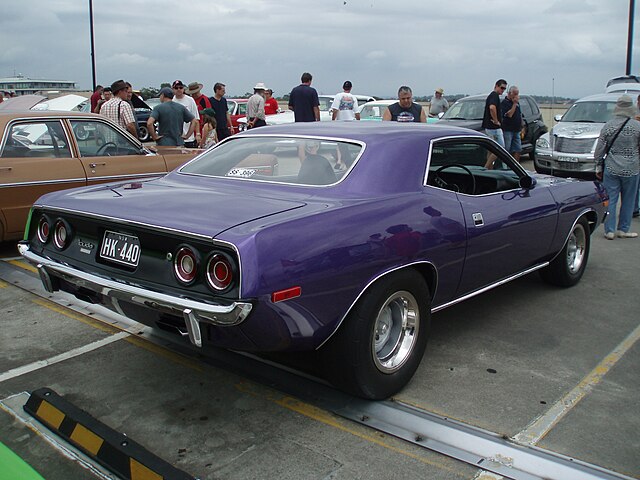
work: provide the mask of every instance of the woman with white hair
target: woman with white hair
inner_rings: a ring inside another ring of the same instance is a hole
[[[623,95],[618,98],[615,106],[613,119],[605,124],[600,134],[595,151],[596,169],[596,177],[602,181],[610,197],[607,217],[604,223],[605,237],[610,240],[614,239],[616,235],[620,238],[636,238],[639,234],[630,231],[631,222],[639,179],[640,165],[640,122],[634,118],[637,112],[631,97]],[[618,197],[621,197],[620,211],[616,229],[616,219]]]

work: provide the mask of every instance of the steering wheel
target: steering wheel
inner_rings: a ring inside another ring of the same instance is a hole
[[[453,163],[451,164],[447,164],[440,167],[434,172],[434,181],[437,186],[458,192],[461,192],[460,186],[454,183],[449,183],[444,180],[439,174],[444,170],[450,168],[459,168],[463,170],[470,176],[471,180],[471,192],[468,192],[472,195],[475,194],[476,188],[476,183],[475,178],[473,174],[468,167],[461,164]],[[451,186],[455,187],[455,191]],[[468,193],[463,191],[462,193]]]
[[[114,142],[106,142],[98,148],[95,155],[97,156],[101,156],[102,155],[105,150],[106,152],[107,147],[112,146],[116,148],[116,151],[118,147],[117,146]]]

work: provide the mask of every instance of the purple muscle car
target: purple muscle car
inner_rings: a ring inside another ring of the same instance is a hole
[[[23,256],[37,266],[47,291],[64,290],[83,300],[98,303],[149,326],[181,332],[196,346],[210,345],[254,352],[318,350],[327,378],[341,389],[362,397],[378,399],[393,395],[411,379],[423,356],[429,332],[430,314],[537,269],[548,282],[567,287],[578,283],[586,267],[591,234],[602,221],[609,198],[600,183],[568,180],[530,173],[488,137],[463,128],[388,123],[332,122],[264,127],[229,138],[162,178],[48,193],[34,204],[20,250]]]

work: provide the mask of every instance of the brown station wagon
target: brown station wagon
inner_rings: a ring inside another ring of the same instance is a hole
[[[29,210],[34,201],[44,193],[68,188],[161,175],[192,159],[201,150],[187,149],[176,147],[157,147],[157,152],[145,148],[139,141],[104,117],[90,113],[51,111],[1,111],[0,119],[0,242],[22,237]]]

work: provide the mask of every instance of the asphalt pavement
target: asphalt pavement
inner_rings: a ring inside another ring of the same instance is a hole
[[[21,411],[29,392],[47,386],[113,429],[127,435],[173,465],[200,479],[454,479],[491,478],[475,467],[343,418],[314,404],[213,362],[198,352],[174,347],[187,342],[147,336],[146,330],[136,323],[102,317],[68,296],[47,294],[38,284],[37,275],[16,257],[15,246],[5,244],[0,247],[0,316],[2,323],[0,366],[0,440],[22,456],[47,479],[74,479],[111,478],[97,467],[72,458],[55,439],[47,438],[45,429]],[[604,240],[601,226],[593,236],[589,264],[581,282],[570,290],[547,286],[535,273],[433,315],[430,341],[423,362],[412,382],[396,397],[398,401],[508,438],[634,478],[640,478],[640,328],[638,275],[640,239]],[[640,231],[640,220],[634,219],[633,230]]]

